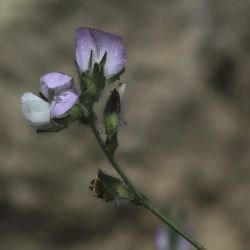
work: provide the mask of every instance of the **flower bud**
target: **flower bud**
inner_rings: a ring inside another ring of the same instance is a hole
[[[104,123],[106,135],[106,146],[109,152],[112,154],[114,153],[118,146],[117,137],[119,127],[121,122],[121,118],[120,114],[121,112],[120,101],[120,97],[119,92],[115,88],[111,93],[111,94],[106,105],[104,112]]]
[[[120,123],[120,118],[118,114],[116,113],[112,113],[105,115],[105,122],[106,132],[108,136],[108,137],[112,137],[117,131]]]
[[[111,93],[111,94],[106,105],[104,112],[104,123],[106,130],[107,137],[110,138],[115,134],[117,133],[120,123],[120,115],[121,109],[120,104],[121,106],[119,91],[118,93],[117,89],[114,89]]]

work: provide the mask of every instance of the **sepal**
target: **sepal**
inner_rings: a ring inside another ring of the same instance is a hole
[[[106,139],[105,146],[108,151],[111,155],[113,155],[118,147],[118,133],[116,133],[111,137],[109,137]]]
[[[125,68],[122,68],[119,72],[114,75],[106,80],[106,84],[108,85],[113,83],[114,82],[118,80],[120,80],[121,75],[125,72]]]
[[[136,204],[136,199],[134,194],[127,187],[122,181],[117,178],[114,177],[107,174],[100,170],[99,170],[96,178],[92,180],[89,187],[92,192],[94,196],[104,200],[106,202],[113,202],[128,201],[133,203]]]
[[[104,68],[106,61],[106,52],[104,55],[100,62],[101,63],[94,63],[94,65],[92,68],[92,53],[91,53],[89,61],[89,65],[88,70],[82,73],[80,73],[80,85],[82,94],[81,95],[80,99],[81,103],[83,103],[89,106],[90,106],[97,100],[98,100],[101,93],[105,87],[106,81],[106,79],[104,75]]]
[[[76,104],[66,113],[64,117],[51,119],[51,125],[49,128],[43,129],[37,129],[36,133],[37,131],[38,133],[47,132],[58,132],[66,128],[72,123],[78,120],[79,121],[80,121],[83,123],[82,121],[86,120],[86,112],[85,114],[82,107],[80,104]]]

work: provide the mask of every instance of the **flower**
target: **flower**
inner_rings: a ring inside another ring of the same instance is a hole
[[[45,129],[52,126],[51,119],[64,117],[69,110],[73,107],[78,100],[78,95],[74,87],[73,79],[68,75],[56,72],[52,72],[44,75],[40,78],[40,90],[42,95],[46,101],[30,92],[24,93],[21,98],[21,104],[22,112],[24,116],[29,122],[32,127],[38,129]]]
[[[159,228],[156,233],[155,240],[156,249],[159,250],[169,250],[169,239],[168,239],[166,230],[162,228]]]
[[[104,74],[106,78],[110,78],[115,75],[119,73],[123,69],[125,64],[127,60],[127,54],[124,46],[121,37],[102,31],[94,29],[88,28],[78,28],[76,32],[76,60],[78,67],[81,72],[85,72],[88,69],[92,50],[92,63],[91,68],[96,63],[100,63],[106,52],[107,59],[106,57],[106,62],[104,68]]]
[[[170,250],[174,249],[179,250],[189,250],[191,249],[191,245],[190,244],[187,240],[180,236],[179,235],[171,236],[170,232],[163,228],[159,228],[156,233],[155,240],[155,245],[157,250]]]

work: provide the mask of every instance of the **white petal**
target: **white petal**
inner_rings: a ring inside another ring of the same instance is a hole
[[[38,128],[42,128],[46,127],[51,124],[50,123],[50,104],[39,97],[33,94],[34,93],[27,92],[22,95],[21,100],[21,106],[22,112],[24,116],[29,122],[31,126],[32,127],[37,129]]]

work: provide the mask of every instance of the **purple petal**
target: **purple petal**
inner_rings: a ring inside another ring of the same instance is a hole
[[[155,240],[156,249],[159,250],[168,250],[169,248],[169,241],[168,237],[167,232],[165,229],[161,228],[159,228],[156,233]]]
[[[76,61],[80,71],[83,72],[87,70],[88,68],[89,61],[90,59],[91,51],[92,49],[93,57],[93,61],[96,56],[97,53],[96,48],[96,44],[94,40],[94,39],[90,33],[90,29],[88,28],[80,28],[76,30]]]
[[[95,39],[97,42],[97,52],[98,50],[97,58],[97,62],[99,62],[102,58],[104,55],[106,51],[107,53],[107,58],[104,70],[105,74],[105,76],[110,77],[115,74],[122,70],[127,60],[127,54],[124,46],[122,42],[122,38],[108,33],[96,30],[91,30],[92,35]]]
[[[60,118],[64,116],[66,112],[70,110],[75,104],[78,100],[79,97],[74,90],[66,90],[68,91],[64,91],[59,95],[55,95],[52,100],[51,107],[51,114],[50,112],[51,118]]]
[[[74,88],[73,84],[74,85],[72,77],[68,76],[68,75],[56,72],[52,72],[44,75],[40,78],[40,88],[41,92],[47,99],[51,100],[54,95],[58,95],[61,92],[65,90],[71,89]]]
[[[111,77],[123,69],[125,64],[127,60],[127,54],[121,37],[103,31],[87,28],[79,28],[76,32],[76,60],[79,68],[83,73],[87,69],[90,57],[91,49],[93,52],[93,62],[99,63],[103,57],[106,51],[107,53],[107,58],[106,63],[104,69],[104,73],[107,78]]]

